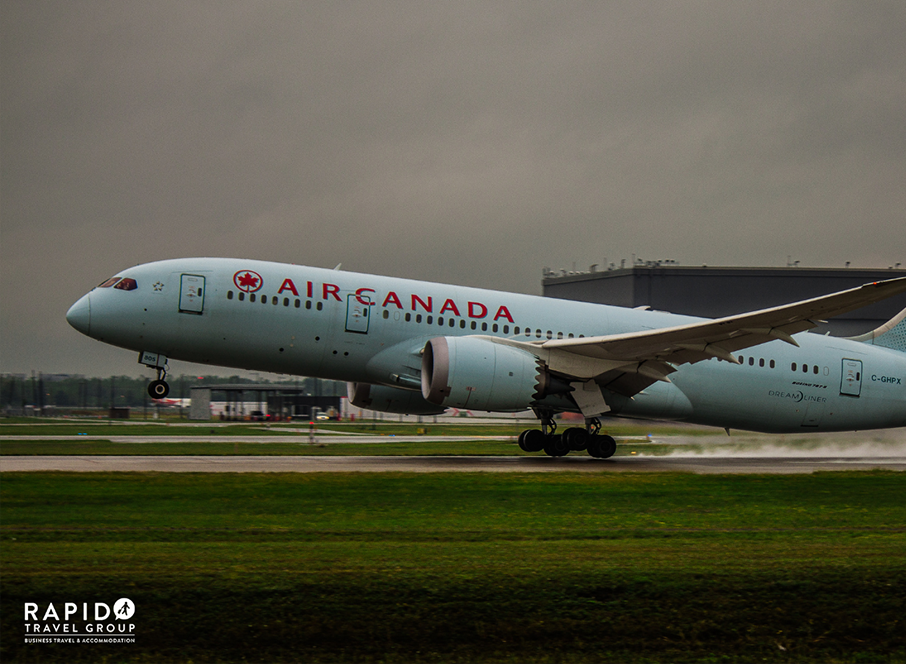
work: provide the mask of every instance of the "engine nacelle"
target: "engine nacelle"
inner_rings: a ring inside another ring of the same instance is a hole
[[[444,408],[426,401],[419,392],[385,386],[348,382],[347,389],[349,403],[359,408],[389,413],[419,415],[435,415],[444,413]]]
[[[439,337],[427,341],[422,358],[422,395],[429,402],[440,406],[492,411],[518,411],[526,409],[545,396],[549,377],[538,358],[530,352],[510,346],[472,337]]]

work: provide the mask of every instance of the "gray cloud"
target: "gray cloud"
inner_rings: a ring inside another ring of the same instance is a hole
[[[616,261],[633,253],[689,263],[782,265],[789,254],[809,265],[889,266],[906,255],[902,215],[906,205],[906,6],[896,2],[371,3],[11,2],[0,4],[2,271],[3,285],[1,371],[136,372],[131,357],[83,338],[67,327],[62,314],[79,295],[126,265],[177,255],[231,255],[321,265],[539,293],[541,268]]]

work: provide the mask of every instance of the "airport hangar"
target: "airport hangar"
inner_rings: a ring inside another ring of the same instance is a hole
[[[782,305],[860,286],[867,283],[906,276],[906,269],[900,269],[900,264],[888,269],[838,268],[810,268],[791,266],[783,268],[743,267],[681,266],[672,261],[636,261],[634,265],[598,271],[594,265],[586,272],[554,272],[545,268],[542,282],[543,296],[637,308],[645,307],[655,310],[711,318],[717,318]],[[906,307],[906,293],[840,316],[819,325],[815,332],[823,334],[829,332],[834,336],[856,336],[870,331],[887,322]]]

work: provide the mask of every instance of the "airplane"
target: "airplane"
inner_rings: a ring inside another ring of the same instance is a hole
[[[906,292],[906,277],[886,280],[808,300],[717,319],[711,319],[358,273],[253,260],[222,258],[169,259],[134,266],[101,283],[73,304],[65,317],[76,330],[102,342],[138,352],[140,363],[158,372],[148,391],[154,399],[166,398],[168,359],[345,381],[352,405],[392,413],[434,415],[451,408],[498,412],[534,411],[541,427],[521,432],[519,448],[556,457],[585,449],[592,457],[609,458],[616,450],[615,440],[601,431],[601,418],[613,416],[677,421],[764,432],[863,430],[906,426],[906,309],[874,331],[849,339],[806,333],[821,320]],[[557,434],[554,415],[580,412],[586,423]]]

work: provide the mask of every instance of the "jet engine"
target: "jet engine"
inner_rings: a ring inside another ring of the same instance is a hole
[[[568,384],[550,376],[541,361],[531,352],[510,346],[472,337],[438,337],[427,341],[422,358],[422,396],[429,402],[440,406],[492,411],[521,411],[549,395],[562,394],[570,390]]]
[[[442,414],[446,408],[425,401],[420,393],[393,387],[349,382],[347,388],[349,403],[357,407],[370,410],[392,413],[418,415],[433,415]]]

